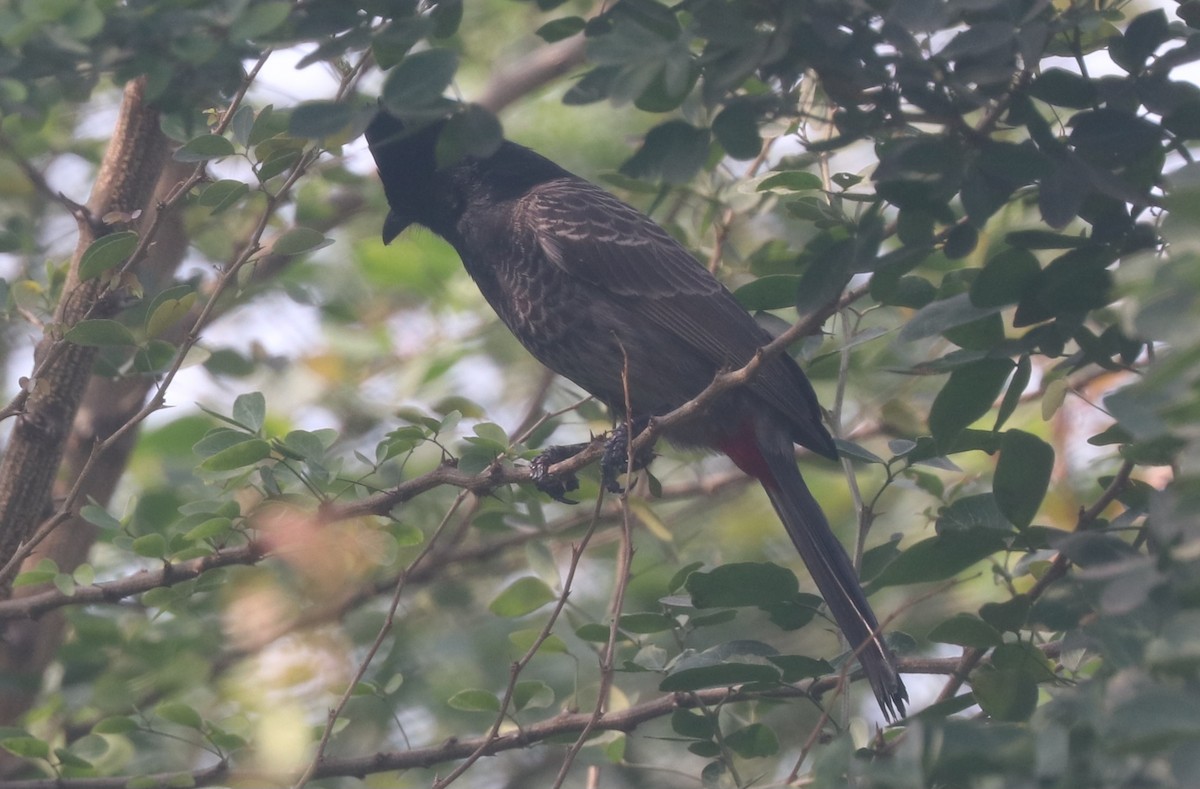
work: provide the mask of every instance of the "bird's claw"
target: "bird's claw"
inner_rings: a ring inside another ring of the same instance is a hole
[[[531,480],[538,489],[556,501],[566,504],[578,504],[577,500],[567,498],[566,494],[579,488],[578,477],[572,472],[561,474],[551,474],[550,467],[576,454],[584,448],[586,444],[551,446],[530,461],[530,472]]]
[[[618,481],[619,477],[631,470],[629,464],[630,427],[628,422],[623,422],[614,429],[605,443],[604,451],[601,461],[602,483],[606,491],[616,494],[621,494],[625,492]],[[654,457],[652,444],[639,450],[633,459],[632,470],[636,471],[647,467]],[[640,433],[646,427],[647,421],[635,421],[634,428],[635,434]]]

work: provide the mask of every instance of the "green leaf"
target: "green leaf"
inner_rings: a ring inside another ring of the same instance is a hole
[[[53,581],[56,577],[59,574],[53,570],[39,570],[35,569],[20,572],[15,578],[13,582],[13,587],[19,587],[37,585],[48,583]]]
[[[80,515],[88,522],[101,528],[113,530],[121,528],[121,522],[109,513],[103,508],[93,504],[89,504],[80,509]]]
[[[448,38],[456,33],[462,20],[464,9],[463,0],[438,0],[429,13],[433,24],[431,32],[435,38]]]
[[[85,563],[78,566],[71,575],[75,582],[81,586],[90,586],[94,584],[95,580],[95,568],[90,564]]]
[[[155,708],[156,715],[170,722],[196,730],[203,730],[203,721],[199,713],[191,706],[181,702],[166,702]]]
[[[271,246],[271,253],[279,255],[290,256],[305,253],[326,247],[334,243],[333,239],[328,238],[319,232],[305,227],[293,227],[277,237]]]
[[[594,643],[603,643],[607,642],[610,634],[610,628],[606,625],[598,623],[586,623],[576,628],[575,635],[582,640]],[[622,638],[618,633],[618,641]]]
[[[989,624],[976,616],[960,612],[949,619],[944,620],[934,627],[928,636],[929,640],[938,643],[954,644],[965,647],[985,649],[997,646],[1003,642],[1002,634]]]
[[[80,321],[64,334],[64,339],[77,345],[97,347],[129,346],[138,344],[136,339],[127,327],[113,320],[107,319],[90,319]]]
[[[91,732],[98,734],[125,734],[139,729],[140,727],[136,720],[127,716],[111,716],[102,719],[92,726]]]
[[[383,107],[393,114],[399,115],[427,109],[441,101],[443,94],[453,79],[458,66],[458,56],[451,49],[435,48],[408,55],[389,72],[384,82],[380,97]]]
[[[235,154],[234,144],[228,139],[222,136],[213,134],[204,134],[190,140],[176,151],[174,155],[175,160],[186,163],[197,163],[226,157]]]
[[[1112,259],[1111,251],[1095,247],[1085,247],[1066,252],[1042,269],[1032,284],[1027,286],[1013,319],[1013,325],[1018,328],[1063,315],[1074,315],[1105,306],[1111,301],[1113,278],[1107,268]]]
[[[805,679],[826,676],[834,673],[835,669],[827,660],[813,658],[801,655],[779,655],[775,656],[768,656],[768,660],[783,670],[782,682],[792,683]]]
[[[799,592],[799,582],[791,570],[772,563],[735,563],[719,566],[708,572],[697,571],[690,574],[684,585],[696,608],[763,606],[788,601]]]
[[[721,754],[719,747],[713,742],[710,748],[696,748],[697,745],[710,745],[707,743],[695,743],[688,749],[697,755],[713,759],[702,768],[700,777],[702,789],[722,789],[732,784],[728,776],[729,767],[724,759],[714,758]]]
[[[417,16],[409,18],[393,18],[389,26],[373,37],[371,43],[371,51],[380,69],[387,70],[399,63],[415,44],[426,36],[431,27],[431,21],[426,16]]]
[[[1001,512],[993,493],[983,493],[958,498],[939,512],[935,527],[939,534],[952,531],[992,530],[1006,532],[1012,531],[1012,525]]]
[[[297,105],[292,111],[288,120],[288,131],[292,136],[310,139],[321,139],[338,135],[348,130],[356,115],[356,109],[347,103],[332,101],[309,101]]]
[[[773,729],[762,723],[754,723],[725,735],[724,741],[727,746],[740,756],[744,758],[760,758],[774,755],[779,749],[779,740]]]
[[[966,257],[976,248],[979,238],[979,233],[972,225],[964,223],[953,227],[947,232],[943,248],[943,253],[947,259],[958,260]]]
[[[672,672],[659,684],[659,689],[664,692],[692,691],[714,687],[724,687],[752,683],[774,683],[779,681],[780,673],[775,667],[768,665],[730,662],[722,664],[683,669]]]
[[[717,140],[732,159],[748,160],[756,158],[762,149],[762,140],[759,134],[756,115],[750,106],[744,103],[735,103],[728,106],[715,117],[712,123],[712,131]]]
[[[998,631],[1015,633],[1026,626],[1031,606],[1031,602],[1028,596],[1023,594],[1019,594],[1006,601],[998,603],[986,603],[980,607],[980,618]]]
[[[198,542],[224,536],[232,531],[232,521],[228,518],[219,517],[205,520],[185,533],[185,538],[191,541]]]
[[[682,589],[689,575],[694,572],[700,569],[704,566],[702,562],[692,562],[677,570],[667,584],[667,590],[672,593],[677,592]]]
[[[226,472],[250,466],[269,457],[272,449],[266,440],[252,438],[235,444],[208,457],[199,465],[200,469],[207,472]]]
[[[969,293],[971,303],[980,308],[1000,307],[1017,303],[1035,282],[1041,270],[1038,260],[1028,250],[1011,246],[989,259],[971,285]]]
[[[819,596],[802,593],[797,593],[787,600],[762,605],[761,608],[768,613],[770,621],[782,630],[794,630],[806,626],[816,615],[823,601]]]
[[[671,721],[672,729],[681,736],[693,739],[704,740],[712,739],[717,731],[716,722],[714,718],[686,709],[676,709],[672,714]]]
[[[682,184],[688,182],[703,166],[708,157],[709,130],[695,127],[681,120],[672,120],[651,129],[646,135],[640,149],[620,167],[620,173],[631,177],[647,180],[660,180],[669,184]]]
[[[1036,708],[1038,695],[1037,683],[1024,672],[1012,670],[1000,670],[990,666],[982,666],[971,674],[970,683],[976,702],[993,720],[1019,722],[1028,720]]]
[[[998,506],[1008,520],[1020,529],[1030,525],[1038,510],[1047,491],[1054,464],[1055,453],[1051,446],[1038,437],[1020,430],[1009,430],[1004,433],[1001,443],[1000,455],[993,481],[993,490]]]
[[[848,458],[872,464],[886,465],[886,462],[882,458],[858,444],[844,439],[835,439],[835,443],[837,447],[839,455]]]
[[[45,741],[32,736],[14,736],[0,739],[0,747],[19,757],[30,759],[48,759],[50,754],[50,745]]]
[[[673,618],[659,613],[643,612],[639,613],[624,614],[620,618],[620,628],[626,632],[643,635],[671,631],[676,624]]]
[[[276,30],[288,17],[293,4],[284,0],[271,0],[267,2],[254,4],[246,8],[231,28],[231,32],[244,39],[253,39]]]
[[[1030,249],[1070,249],[1085,246],[1092,242],[1086,236],[1070,235],[1042,230],[1024,230],[1007,233],[1004,239],[1009,246]]]
[[[126,261],[136,248],[139,238],[136,232],[127,230],[113,233],[103,236],[92,242],[82,255],[79,266],[79,276],[81,280],[91,279],[109,270]]]
[[[996,423],[993,428],[994,431],[999,431],[1016,409],[1030,380],[1032,372],[1032,366],[1029,354],[1022,354],[1018,359],[1015,371],[1009,383],[1004,396],[997,411]]]
[[[193,450],[196,455],[202,458],[210,457],[223,450],[248,440],[253,437],[246,434],[244,426],[237,424],[238,430],[221,427],[209,431],[193,446]],[[231,418],[220,416],[223,421],[232,422]]]
[[[135,554],[148,558],[152,558],[161,559],[167,554],[167,544],[164,535],[153,533],[141,536],[133,540],[131,548]]]
[[[71,575],[64,573],[59,573],[54,577],[53,582],[58,591],[66,597],[70,597],[74,596],[76,589],[76,584],[74,579]]]
[[[475,712],[498,712],[500,708],[499,700],[494,693],[480,689],[464,689],[456,693],[447,700],[448,707],[462,711]]]
[[[535,31],[535,35],[550,43],[564,39],[582,32],[587,22],[582,17],[572,16],[552,20],[544,24]]]
[[[969,531],[951,531],[920,541],[906,549],[877,576],[869,585],[872,591],[889,586],[945,580],[970,567],[1004,548],[1006,543],[1001,533],[988,530],[973,530]]]
[[[513,688],[512,703],[515,710],[519,711],[527,709],[545,709],[554,703],[555,693],[549,685],[541,681],[520,681]]]
[[[1130,22],[1123,36],[1110,42],[1110,54],[1115,62],[1128,72],[1137,73],[1141,71],[1146,61],[1170,36],[1168,21],[1164,10],[1160,8],[1140,14]]]
[[[311,431],[299,430],[288,431],[283,440],[282,445],[284,450],[288,452],[296,459],[300,459],[309,462],[319,462],[326,456],[326,444],[318,434]],[[263,417],[259,416],[258,421],[261,427]]]
[[[455,163],[466,157],[485,158],[495,152],[503,141],[503,130],[499,121],[492,112],[476,104],[469,104],[449,118],[438,137],[435,153],[436,160],[439,167],[446,167]]]
[[[260,392],[243,393],[235,398],[231,411],[232,419],[252,433],[258,433],[262,428],[265,421],[266,407],[265,396]]]
[[[805,171],[791,170],[772,174],[764,178],[758,183],[757,191],[763,191],[774,190],[792,192],[818,190],[823,189],[823,182],[818,175]]]
[[[939,335],[949,329],[966,324],[1000,311],[1001,306],[979,307],[973,303],[968,293],[960,293],[953,296],[932,302],[919,310],[905,325],[900,331],[899,339],[904,342],[909,342]]]
[[[775,667],[768,665],[732,662],[721,664],[682,669],[672,672],[659,684],[659,689],[664,692],[691,691],[714,687],[726,687],[750,683],[773,683],[779,681],[780,673]]]
[[[959,434],[971,424],[986,414],[993,406],[1014,367],[1014,363],[1008,359],[982,359],[968,364],[953,371],[935,398],[928,417],[930,430],[939,447],[945,449],[951,446]]]
[[[489,605],[489,610],[499,616],[513,618],[526,615],[555,600],[556,596],[547,584],[534,576],[526,576],[516,580],[501,592]]]
[[[733,294],[745,309],[752,311],[781,309],[793,306],[796,300],[796,296],[801,278],[797,275],[778,274],[762,276],[736,289]]]
[[[540,636],[541,631],[538,627],[511,632],[508,637],[510,643],[517,649],[523,653],[529,650]],[[538,654],[568,654],[569,650],[565,642],[557,635],[551,634],[539,645]]]
[[[1053,105],[1077,109],[1088,109],[1095,105],[1098,91],[1092,81],[1076,73],[1058,68],[1049,68],[1044,70],[1032,84],[1030,88],[1030,95]]]
[[[183,319],[190,311],[196,301],[197,295],[194,291],[177,299],[173,298],[166,299],[158,303],[147,317],[145,325],[145,331],[148,338],[156,338]]]
[[[162,340],[151,340],[138,347],[134,354],[132,370],[139,373],[152,375],[160,373],[168,369],[175,360],[178,350],[174,345]],[[202,356],[206,351],[199,352]]]

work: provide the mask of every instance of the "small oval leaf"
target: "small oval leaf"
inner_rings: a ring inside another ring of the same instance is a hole
[[[500,593],[489,605],[489,610],[499,616],[513,618],[523,616],[556,599],[555,595],[548,585],[536,577],[526,576],[516,580]]]
[[[167,299],[158,304],[152,313],[147,317],[145,329],[148,338],[153,338],[157,337],[184,318],[195,303],[198,294],[191,292],[178,299]]]
[[[225,157],[235,154],[234,144],[228,139],[216,134],[206,134],[191,139],[175,152],[174,157],[177,161],[188,163],[197,163]]]
[[[271,450],[269,443],[261,439],[250,439],[233,445],[214,454],[202,462],[199,467],[202,471],[215,472],[222,472],[234,470],[252,465],[270,456]]]
[[[106,319],[82,320],[74,326],[64,335],[64,339],[77,345],[96,347],[123,346],[136,345],[136,340],[128,328],[114,320]]]
[[[288,230],[276,238],[270,249],[273,254],[288,256],[305,253],[331,245],[333,241],[317,231],[304,227],[296,227]]]
[[[390,71],[385,80],[381,92],[381,104],[391,113],[401,115],[426,108],[437,103],[451,82],[458,67],[458,57],[451,49],[435,48],[408,55]]]
[[[1034,435],[1020,430],[1013,429],[1005,432],[1001,442],[1000,455],[993,481],[993,491],[1001,512],[1016,526],[1023,529],[1031,524],[1048,489],[1055,458],[1054,449],[1046,442]]]
[[[94,241],[83,254],[79,267],[79,275],[82,280],[90,279],[124,262],[136,249],[138,242],[138,233],[131,231],[122,231],[103,236]]]
[[[480,689],[465,689],[456,693],[447,700],[447,704],[454,709],[471,712],[498,712],[500,708],[499,701],[494,693]]]
[[[168,702],[158,706],[155,711],[158,716],[173,723],[197,730],[203,729],[203,722],[199,713],[192,707],[181,702]]]

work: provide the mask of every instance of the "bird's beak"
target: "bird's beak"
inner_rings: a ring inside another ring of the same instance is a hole
[[[401,233],[406,229],[410,222],[397,214],[393,211],[389,211],[385,219],[382,230],[382,240],[385,245],[389,244]]]

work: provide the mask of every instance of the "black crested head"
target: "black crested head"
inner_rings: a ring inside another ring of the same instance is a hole
[[[438,230],[439,217],[453,207],[440,204],[440,199],[447,196],[437,183],[436,150],[437,137],[445,124],[444,120],[416,127],[409,126],[384,110],[379,110],[364,133],[376,163],[390,209],[383,228],[383,241],[387,244],[414,222]]]
[[[481,159],[469,155],[442,169],[437,164],[437,140],[448,122],[446,118],[414,128],[384,110],[380,110],[367,127],[365,135],[376,163],[390,209],[383,228],[383,239],[387,244],[411,224],[420,224],[447,238],[454,236],[456,224],[471,200],[498,203],[523,195],[534,185],[571,175],[549,160],[519,145],[505,140],[493,154]]]

